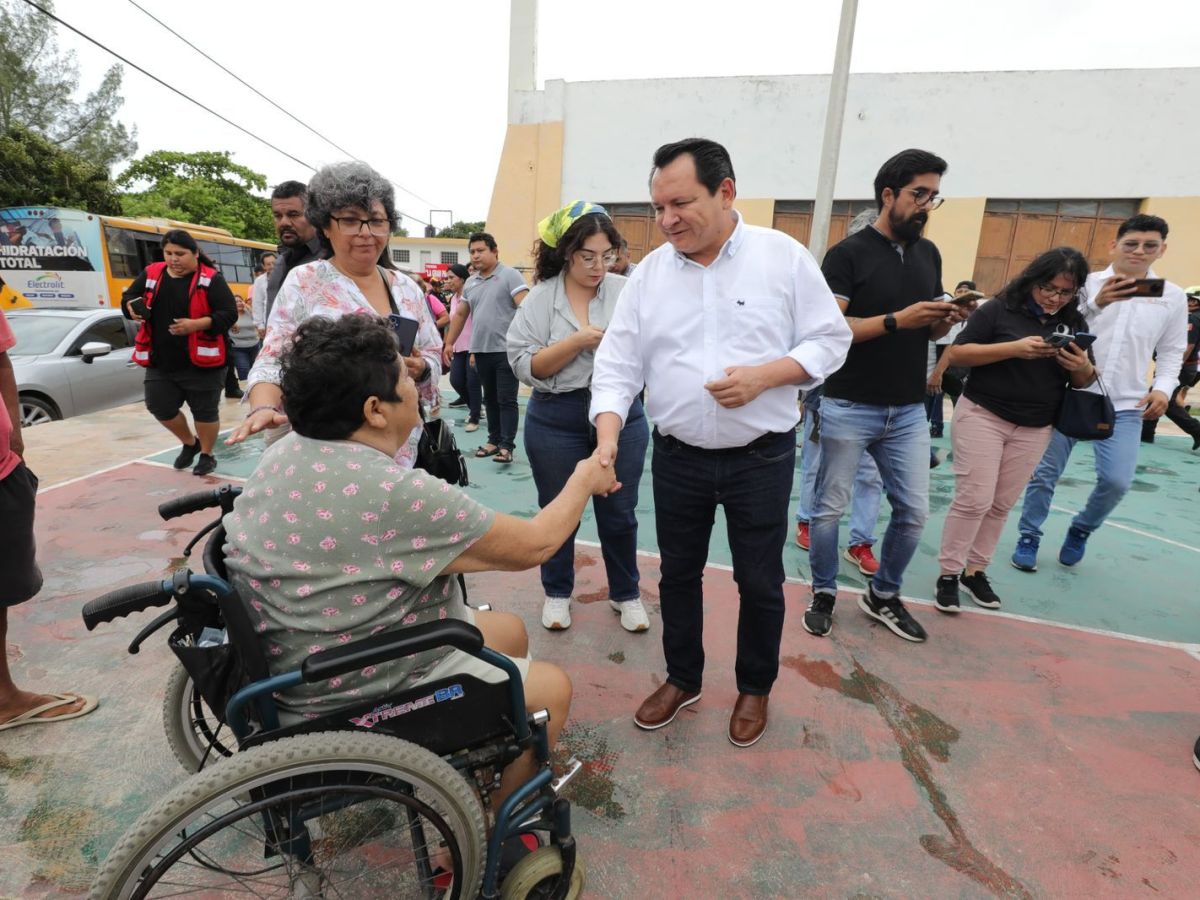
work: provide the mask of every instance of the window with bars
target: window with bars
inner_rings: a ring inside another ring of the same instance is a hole
[[[457,251],[442,251],[440,254],[440,262],[443,264],[455,264],[459,262],[459,256]]]
[[[393,262],[399,264],[406,264],[410,262],[410,251],[407,249],[401,249],[393,248],[391,251]]]

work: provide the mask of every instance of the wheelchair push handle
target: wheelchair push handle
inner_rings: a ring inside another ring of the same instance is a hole
[[[162,520],[168,520],[189,514],[194,512],[219,506],[227,514],[232,508],[233,502],[241,492],[241,488],[226,484],[218,488],[195,493],[169,500],[159,505],[158,512]]]
[[[175,596],[171,580],[158,580],[133,585],[110,592],[85,604],[82,611],[83,621],[89,631],[94,629],[97,625],[153,607],[161,607],[173,602]]]

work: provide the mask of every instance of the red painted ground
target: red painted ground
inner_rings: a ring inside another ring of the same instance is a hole
[[[574,715],[563,742],[587,764],[570,789],[592,896],[610,898],[860,896],[1193,896],[1200,869],[1200,778],[1189,757],[1200,726],[1200,663],[1181,651],[979,614],[947,619],[924,606],[916,611],[933,636],[927,645],[909,645],[874,625],[844,598],[830,639],[814,639],[799,627],[805,592],[794,586],[770,728],[760,744],[742,751],[724,736],[735,693],[732,676],[736,607],[730,574],[716,569],[708,574],[708,678],[703,699],[660,733],[639,732],[630,715],[662,677],[654,560],[642,565],[654,630],[647,636],[626,635],[606,605],[598,553],[580,548],[578,594],[597,602],[576,603],[570,632],[550,635],[537,625],[541,596],[535,573],[473,577],[472,599],[520,613],[530,625],[535,655],[563,664],[575,683]],[[172,492],[195,489],[197,479],[154,467],[135,465],[42,495],[39,510],[47,590],[12,616],[19,678],[49,689],[95,689],[104,697],[98,712],[74,723],[0,734],[0,896],[47,896],[78,892],[121,830],[159,793],[180,779],[159,728],[158,709],[169,660],[161,644],[132,659],[120,653],[138,624],[127,620],[89,635],[78,622],[78,605],[103,590],[156,576],[182,548],[187,528],[158,523],[153,507]]]

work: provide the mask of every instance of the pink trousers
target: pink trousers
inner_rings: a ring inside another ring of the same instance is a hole
[[[1023,491],[1051,439],[1052,425],[1038,428],[1014,425],[963,396],[956,406],[951,425],[955,493],[944,524],[939,558],[942,574],[957,574],[964,570],[983,570],[990,563],[1009,512]]]

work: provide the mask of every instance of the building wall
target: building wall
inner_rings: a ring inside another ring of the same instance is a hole
[[[449,238],[400,237],[394,236],[389,239],[389,249],[394,264],[399,268],[414,271],[423,271],[423,258],[422,251],[428,253],[428,261],[432,263],[442,263],[442,253],[453,253],[456,257],[455,261],[465,265],[469,262],[468,243],[466,239]],[[409,252],[407,261],[397,258],[397,250]]]
[[[1172,223],[1171,248],[1160,269],[1173,280],[1200,283],[1200,187],[1193,165],[1200,125],[1180,112],[1187,97],[1200,97],[1200,68],[1180,69],[953,73],[853,74],[850,81],[835,199],[854,200],[870,197],[878,165],[901,148],[919,146],[943,155],[950,165],[941,189],[948,202],[930,218],[929,234],[942,248],[947,280],[971,277],[986,199],[1138,199]],[[547,81],[544,90],[512,90],[510,122],[487,221],[507,263],[526,266],[538,219],[575,198],[645,204],[651,155],[661,143],[697,133],[722,141],[729,148],[738,177],[739,207],[751,222],[771,226],[775,200],[810,200],[814,197],[829,76],[774,76],[580,82]],[[1170,141],[1157,140],[1148,151],[1147,135],[1171,135]],[[1112,122],[1136,122],[1136,127],[1111,127]]]

